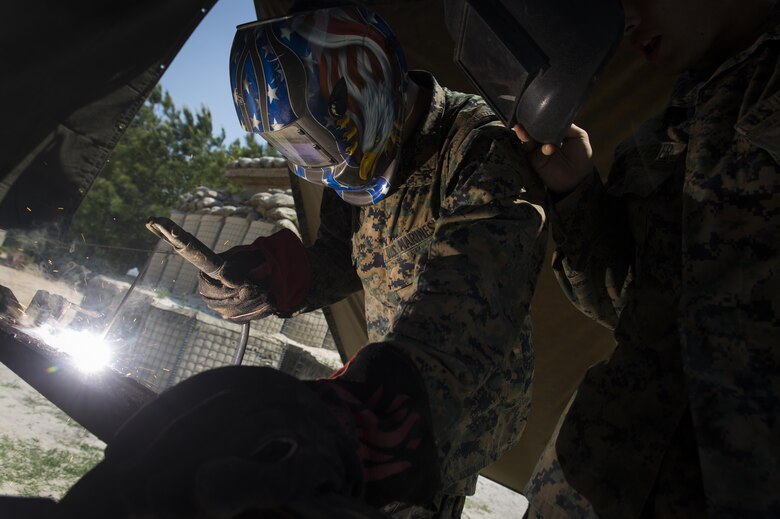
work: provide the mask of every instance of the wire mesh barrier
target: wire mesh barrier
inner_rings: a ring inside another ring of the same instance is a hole
[[[172,304],[169,300],[154,299],[149,303],[148,294],[138,294],[142,302],[129,305],[128,314],[131,318],[118,320],[110,337],[114,349],[113,362],[115,368],[158,392],[199,372],[231,363],[240,336],[240,325],[219,319],[198,310]],[[243,364],[267,366],[279,369],[304,379],[327,376],[341,364],[337,352],[296,342],[279,331],[284,320],[272,317],[277,323],[275,328],[252,327]]]
[[[128,354],[126,358],[120,355],[116,359],[120,371],[126,372],[134,378],[156,391],[160,391],[171,385],[182,350],[182,345],[186,344],[191,333],[194,322],[190,317],[150,306],[143,329],[137,340],[127,350]]]
[[[230,363],[239,340],[240,326],[217,317],[205,306],[197,292],[197,269],[176,255],[165,254],[167,245],[159,243],[150,257],[146,273],[138,288],[123,310],[109,336],[116,349],[115,367],[156,391],[160,391],[201,371]],[[274,316],[252,322],[244,364],[270,366],[303,378],[325,377],[342,364],[323,312],[316,311],[285,319]],[[170,218],[217,252],[236,245],[250,243],[259,236],[272,234],[277,228],[268,222],[231,216],[225,217],[174,212]],[[108,315],[118,304],[128,284],[98,276],[91,281],[84,299],[85,308],[98,309]]]

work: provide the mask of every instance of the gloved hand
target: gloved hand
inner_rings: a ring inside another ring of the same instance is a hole
[[[67,513],[79,518],[183,518],[222,519],[263,517],[329,519],[379,517],[359,502],[376,507],[395,501],[426,504],[439,488],[438,457],[430,426],[428,403],[418,374],[403,356],[384,345],[369,345],[331,379],[305,383],[271,368],[240,366],[225,367],[198,374],[166,391],[131,418],[109,444],[104,460],[78,482],[59,503]]]
[[[307,293],[311,282],[311,271],[307,251],[292,231],[285,229],[268,237],[259,237],[252,244],[233,247],[219,255],[225,260],[223,268],[211,277],[201,272],[199,276],[199,293],[209,307],[226,319],[236,322],[244,322],[274,314],[287,316],[300,305]]]
[[[379,507],[392,502],[415,504],[428,504],[440,489],[439,455],[434,437],[427,394],[420,373],[407,357],[395,349],[391,344],[385,342],[365,346],[350,362],[328,379],[308,382],[327,403],[342,425],[342,429],[356,438],[358,458],[362,466],[365,486],[364,501]]]

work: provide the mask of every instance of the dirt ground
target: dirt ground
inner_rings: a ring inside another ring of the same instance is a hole
[[[39,272],[33,268],[29,268],[22,270],[12,268],[5,265],[0,265],[0,285],[10,288],[13,292],[19,302],[23,307],[27,307],[32,299],[36,291],[40,289],[46,290],[51,293],[60,295],[64,297],[72,303],[79,304],[82,298],[82,294],[73,287],[63,282],[48,280]]]

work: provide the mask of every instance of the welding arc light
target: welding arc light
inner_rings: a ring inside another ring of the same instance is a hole
[[[75,330],[68,328],[54,328],[48,325],[44,325],[29,332],[38,337],[49,346],[65,353],[69,356],[72,363],[81,371],[87,373],[93,373],[107,366],[110,361],[110,351],[101,334],[94,333],[86,330]]]

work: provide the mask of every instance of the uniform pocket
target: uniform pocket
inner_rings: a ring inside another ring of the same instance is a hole
[[[628,223],[636,247],[635,270],[640,271],[650,243],[657,245],[661,232],[668,232],[669,225],[668,220],[678,218],[681,210],[680,203],[687,145],[679,142],[654,142],[638,146],[619,156],[613,171],[619,171],[622,176],[613,182],[608,182],[607,192],[610,196],[621,199],[626,206]]]
[[[762,101],[741,118],[735,126],[736,131],[747,139],[751,144],[764,150],[773,158],[776,163],[780,165],[780,92]]]
[[[634,195],[640,198],[647,198],[661,186],[674,171],[679,159],[686,149],[686,144],[675,142],[660,142],[636,147],[617,158],[613,172],[621,171],[621,177],[607,184],[607,193],[611,196],[620,197],[626,195]]]

